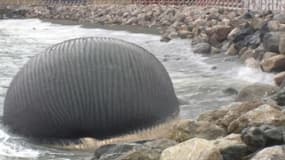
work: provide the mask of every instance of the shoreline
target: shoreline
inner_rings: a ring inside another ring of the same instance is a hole
[[[270,11],[263,11],[257,12],[249,11],[233,10],[209,7],[181,6],[145,5],[96,5],[62,6],[52,5],[50,6],[36,6],[21,8],[3,9],[0,12],[0,17],[15,18],[38,18],[44,20],[52,21],[57,23],[74,24],[82,25],[82,27],[89,28],[98,27],[107,29],[126,30],[136,33],[149,33],[157,35],[161,35],[161,41],[166,42],[176,38],[187,39],[191,39],[192,46],[194,53],[198,53],[207,55],[212,54],[222,54],[238,56],[245,66],[276,74],[275,79],[276,86],[281,86],[285,78],[285,40],[285,14],[274,13]]]
[[[69,25],[78,25],[83,28],[95,28],[111,30],[118,31],[126,31],[132,33],[139,33],[155,35],[161,35],[158,29],[156,28],[149,28],[136,26],[122,25],[115,24],[111,25],[107,25],[88,23],[82,23],[75,21],[67,20],[63,20],[45,19],[39,19],[44,22],[49,22],[54,24]]]

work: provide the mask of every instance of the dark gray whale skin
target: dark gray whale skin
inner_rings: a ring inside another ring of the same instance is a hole
[[[6,95],[4,105],[3,123],[8,127],[11,132],[27,137],[34,138],[51,139],[73,139],[85,137],[92,137],[98,139],[104,139],[130,133],[141,129],[145,129],[164,122],[178,115],[179,110],[178,101],[173,88],[171,80],[167,72],[161,63],[150,53],[137,45],[120,40],[109,38],[87,37],[69,40],[55,45],[49,48],[43,53],[37,55],[30,60],[16,75],[12,81]]]

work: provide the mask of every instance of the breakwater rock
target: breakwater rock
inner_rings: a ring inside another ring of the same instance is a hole
[[[259,12],[230,10],[219,8],[202,7],[192,6],[174,6],[152,5],[89,5],[73,6],[53,5],[51,6],[36,6],[28,8],[25,17],[30,18],[55,19],[58,20],[70,20],[82,23],[114,25],[129,25],[145,27],[154,27],[159,29],[162,36],[161,41],[169,41],[175,38],[187,38],[192,40],[193,51],[197,53],[208,54],[216,54],[221,53],[229,55],[239,56],[242,62],[247,66],[267,72],[273,72],[277,73],[275,80],[277,85],[281,85],[285,77],[285,59],[283,54],[285,54],[285,14],[275,14],[270,11]]]

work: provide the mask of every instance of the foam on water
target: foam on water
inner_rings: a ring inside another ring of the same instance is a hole
[[[273,78],[274,74],[270,73],[265,73],[259,69],[257,69],[246,67],[238,67],[237,69],[237,73],[235,78],[238,79],[254,83],[258,83],[273,84],[274,82]]]
[[[0,130],[0,157],[12,158],[16,156],[17,158],[28,159],[35,159],[40,156],[40,152],[36,150],[27,148],[17,143],[12,143],[10,142],[10,138],[13,138],[3,130]]]

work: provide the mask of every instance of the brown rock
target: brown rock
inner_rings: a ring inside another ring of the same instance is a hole
[[[198,137],[196,138],[202,138],[210,140],[215,139],[219,137],[222,137],[226,135],[226,133],[224,129],[210,122],[202,121],[182,120],[178,122],[177,123],[169,133],[169,137],[166,137],[173,140],[174,140],[178,142],[182,142],[192,138]]]
[[[251,110],[255,109],[263,103],[256,101],[251,101],[253,102],[236,103],[236,105],[229,106],[231,107],[227,109],[227,113],[222,117],[221,117],[217,123],[217,124],[226,128],[228,127],[230,123],[237,119],[237,118]]]
[[[242,130],[243,129],[250,126],[257,125],[266,124],[278,126],[285,125],[285,113],[282,112],[281,108],[277,107],[274,107],[267,104],[264,104],[242,115],[237,119],[231,122],[229,126],[228,127],[228,132],[231,133],[240,133]]]
[[[252,68],[259,69],[260,68],[260,64],[259,63],[255,58],[251,57],[252,58],[247,58],[245,61],[245,63],[247,67]]]
[[[285,55],[277,55],[272,57],[271,57],[267,59],[264,59],[261,64],[263,70],[267,72],[276,71],[284,71],[285,69]]]
[[[206,121],[215,124],[224,128],[227,128],[231,122],[238,118],[239,117],[243,114],[253,109],[254,109],[263,104],[262,102],[256,101],[253,101],[249,102],[235,102],[216,110],[206,112],[200,115],[197,119],[199,121]]]
[[[196,138],[194,138],[179,144],[172,147],[170,147],[163,151],[161,155],[160,160],[223,160],[223,158],[219,151],[213,144],[213,143],[204,139]]]
[[[283,72],[281,72],[277,74],[274,76],[274,80],[276,85],[279,86],[281,85],[285,78],[285,71]]]
[[[263,60],[270,58],[279,54],[276,53],[274,52],[265,52],[263,56]]]
[[[230,47],[230,49],[229,47],[225,54],[228,55],[237,55],[238,54],[238,50],[236,48],[234,44],[233,43]]]
[[[217,124],[220,119],[225,116],[228,111],[226,108],[221,108],[221,109],[210,111],[203,113],[196,119],[199,121],[203,121],[210,122],[216,124]],[[234,103],[235,106],[237,104],[235,103]],[[233,105],[233,104],[229,104],[232,105]],[[238,104],[240,104],[239,102]]]
[[[213,27],[212,28],[213,32],[215,36],[215,39],[220,42],[224,41],[225,40],[232,29],[230,26],[222,25],[217,25]]]

